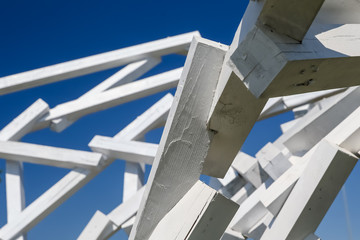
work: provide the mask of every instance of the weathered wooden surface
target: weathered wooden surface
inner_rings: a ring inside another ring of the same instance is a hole
[[[136,220],[135,224],[130,235],[130,239],[148,239],[150,235],[156,226],[166,214],[184,195],[196,182],[199,178],[201,173],[205,156],[209,148],[209,143],[212,139],[213,133],[207,130],[206,123],[209,112],[214,90],[216,86],[227,47],[220,44],[199,38],[195,38],[190,48],[188,55],[176,94],[173,105],[170,111],[168,119],[149,178],[141,205]]]

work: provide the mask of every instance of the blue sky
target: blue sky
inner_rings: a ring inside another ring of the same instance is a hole
[[[89,0],[69,1],[65,0],[41,1],[14,1],[0,1],[0,77],[70,60],[196,30],[199,30],[203,37],[226,44],[230,44],[248,0],[215,2],[203,1],[113,1],[107,0],[99,1]],[[124,163],[119,160],[108,168],[30,231],[28,235],[30,240],[60,240],[76,238],[97,209],[105,213],[109,212],[121,202]],[[89,150],[87,145],[94,135],[113,136],[166,93],[162,93],[84,117],[60,134],[47,129],[27,135],[22,141],[84,150]],[[18,92],[0,97],[0,107],[1,111],[0,128],[3,127],[37,99],[42,98],[52,107],[64,102],[75,99],[116,71],[113,69],[57,83]],[[68,170],[37,165],[25,164],[25,181],[26,201],[28,205],[66,174]],[[243,147],[244,151],[253,155],[266,143],[274,140],[281,134],[279,124],[293,118],[291,112],[257,123]],[[347,239],[343,202],[341,197],[336,200],[317,233],[324,239]],[[360,225],[360,211],[357,205],[360,199],[360,193],[357,184],[359,180],[359,170],[357,166],[346,184],[354,236],[360,236],[360,230],[354,227]],[[181,66],[186,58],[173,55],[164,58],[162,63],[148,74],[153,74]],[[3,180],[0,185],[0,225],[4,225],[6,221],[5,194],[5,185]],[[160,140],[161,129],[153,131],[146,136],[146,141],[155,142]],[[112,239],[124,239],[124,235],[120,232]],[[4,169],[4,161],[0,160],[0,169]],[[0,176],[4,180],[4,172]]]

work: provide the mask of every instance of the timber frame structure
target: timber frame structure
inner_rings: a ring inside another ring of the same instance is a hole
[[[202,38],[198,31],[184,34],[13,75],[0,78],[0,95],[7,94],[24,89],[64,80],[102,70],[123,66],[121,70],[75,100],[51,108],[40,98],[0,131],[0,158],[6,159],[6,179],[8,223],[0,229],[0,239],[7,240],[13,239],[24,240],[28,231],[104,169],[119,158],[126,161],[123,202],[109,213],[96,212],[78,238],[84,240],[107,239],[122,228],[128,233],[131,240],[213,239],[234,240],[249,239],[260,240],[320,240],[314,233],[357,162],[360,149],[360,88],[355,86],[360,85],[360,3],[355,0],[293,0],[251,0],[230,47]],[[83,116],[176,87],[176,95],[167,94],[113,137],[95,135],[89,144],[92,151],[82,151],[20,142],[21,138],[30,132],[45,128],[60,132]],[[24,162],[72,169],[69,173],[26,208],[22,178]],[[256,121],[285,112],[294,111],[296,119],[281,126],[283,133],[275,142],[266,144],[253,158],[239,150]],[[160,63],[162,55],[173,54],[188,54],[184,67],[138,80],[141,76]],[[141,141],[147,132],[165,125],[160,144],[154,144]],[[146,185],[144,185],[144,164],[153,165]],[[212,177],[208,185],[199,181],[201,173]]]

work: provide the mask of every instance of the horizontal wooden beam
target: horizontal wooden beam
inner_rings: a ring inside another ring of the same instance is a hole
[[[25,198],[23,172],[23,166],[22,162],[16,161],[6,160],[6,172],[5,176],[6,190],[6,195],[7,217],[8,222],[15,220],[26,206],[25,202]],[[49,111],[49,105],[41,99],[39,99],[30,106],[23,112],[17,117],[13,120],[0,131],[0,140],[3,141],[10,141],[8,140],[16,141],[21,139],[24,135],[30,132],[36,123],[41,117]],[[26,234],[24,231],[22,236],[16,239],[18,240],[22,240],[26,239]]]
[[[182,67],[177,69],[173,70],[131,83],[126,84],[109,90],[89,99],[82,98],[61,104],[50,110],[50,114],[41,121],[46,122],[65,116],[72,118],[73,117],[78,117],[115,106],[127,102],[162,91],[167,90],[171,88],[176,87],[182,72]]]
[[[0,95],[50,83],[67,79],[95,72],[121,66],[133,62],[138,61],[151,56],[160,56],[173,53],[186,51],[190,44],[193,37],[201,35],[196,31],[147,43],[142,44],[126,48],[79,59],[33,70],[0,78]]]
[[[103,166],[95,171],[90,171],[86,169],[75,169],[71,171],[57,183],[33,202],[13,221],[8,223],[0,229],[0,238],[7,239],[11,239],[22,234],[22,232],[26,232],[44,218],[76,192],[110,164],[115,160],[113,159],[108,159]],[[171,99],[171,95],[169,94],[142,114],[116,135],[115,138],[121,137],[123,139],[133,140],[143,136],[151,127],[162,121],[163,113],[166,106],[167,100]]]
[[[85,168],[90,168],[88,169],[99,167],[102,163],[103,158],[101,154],[91,152],[76,150],[61,148],[46,146],[42,145],[18,142],[8,141],[0,141],[0,158],[2,158],[17,161],[48,165],[52,166],[70,168],[74,168],[78,167]]]
[[[134,141],[120,140],[116,140],[112,138],[108,137],[100,136],[95,136],[88,145],[94,152],[98,152],[103,154],[108,157],[117,159],[121,159],[127,161],[137,163],[143,163],[147,164],[152,165],[155,156],[159,145],[150,143]]]

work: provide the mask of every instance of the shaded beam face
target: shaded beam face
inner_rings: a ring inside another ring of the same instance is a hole
[[[267,26],[278,33],[283,34],[292,38],[300,42],[302,41],[309,28],[316,16],[322,5],[325,0],[266,0],[262,10],[258,18],[258,24],[262,24]]]
[[[205,39],[195,38],[191,46],[177,90],[175,98],[164,131],[146,188],[144,196],[137,217],[135,224],[130,235],[130,239],[139,239],[143,240],[148,238],[158,223],[166,214],[184,195],[198,180],[202,171],[203,162],[213,135],[213,133],[207,129],[206,122],[210,109],[214,91],[218,80],[225,53],[228,47]]]
[[[262,240],[282,239],[291,240],[302,240],[315,231],[343,185],[357,162],[357,157],[348,151],[326,141],[322,141],[314,153],[278,215],[271,227],[263,234]]]
[[[226,198],[205,184],[200,181],[198,181],[168,213],[160,222],[149,239],[152,240],[181,240],[220,239],[230,221],[238,208],[237,204]]]
[[[278,34],[266,27],[254,27],[232,55],[229,63],[237,75],[245,84],[250,91],[257,97],[266,98],[296,94],[329,89],[335,88],[348,87],[360,84],[358,77],[360,73],[358,66],[360,63],[359,32],[360,26],[353,24],[340,25],[313,25],[308,34],[300,45],[291,39]]]

